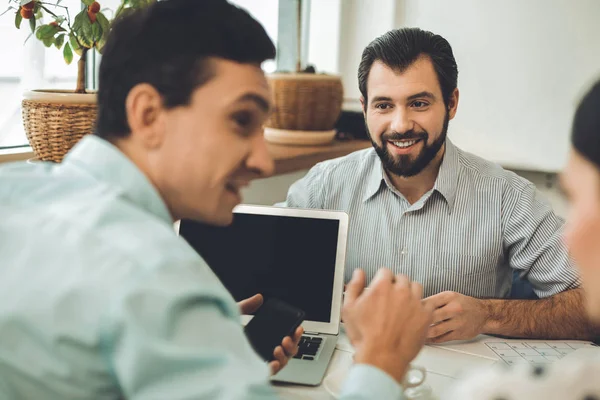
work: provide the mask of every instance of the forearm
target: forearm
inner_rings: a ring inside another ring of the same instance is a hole
[[[486,310],[487,317],[483,333],[514,337],[550,339],[564,339],[591,340],[597,334],[586,315],[583,290],[579,288],[566,291],[547,298],[536,300],[481,300],[483,306]]]

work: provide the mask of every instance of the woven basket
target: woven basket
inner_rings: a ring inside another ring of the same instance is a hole
[[[332,130],[340,114],[343,100],[343,88],[341,80],[338,76],[322,74],[298,73],[277,73],[268,76],[272,88],[274,101],[274,110],[266,126],[272,128],[286,130],[321,131],[328,131]]]
[[[92,133],[97,113],[96,94],[75,94],[64,91],[51,92],[47,91],[34,91],[26,93],[22,102],[22,114],[25,131],[29,142],[38,160],[45,161],[61,162],[66,153],[86,134]]]

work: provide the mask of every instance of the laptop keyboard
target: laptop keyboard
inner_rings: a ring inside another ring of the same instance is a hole
[[[294,358],[297,359],[307,360],[311,361],[316,359],[316,356],[323,342],[323,338],[314,336],[302,336],[300,341],[299,346],[298,352]]]

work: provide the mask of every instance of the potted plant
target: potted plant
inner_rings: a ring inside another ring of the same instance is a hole
[[[302,0],[297,0],[297,29],[296,71],[291,73],[287,72],[278,72],[268,75],[274,98],[274,109],[265,127],[265,137],[267,141],[278,144],[301,145],[318,145],[330,143],[335,137],[336,133],[334,127],[340,115],[343,101],[343,85],[339,76],[328,74],[317,74],[312,66],[303,69],[301,57],[302,23]]]
[[[68,8],[60,4],[62,0],[8,0],[9,8],[5,12],[15,12],[15,25],[18,30],[27,22],[32,35],[47,47],[53,47],[62,52],[65,63],[71,64],[76,54],[79,58],[77,65],[77,84],[75,90],[32,90],[25,93],[22,103],[22,114],[27,139],[39,160],[60,162],[69,149],[84,135],[92,132],[96,114],[96,94],[86,90],[86,64],[89,52],[94,49],[101,54],[109,32],[111,21],[137,8],[143,7],[156,0],[122,0],[116,11],[101,8],[101,4],[93,0],[81,0],[82,10],[74,16],[70,15]]]

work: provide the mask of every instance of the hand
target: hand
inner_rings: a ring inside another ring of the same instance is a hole
[[[298,327],[293,337],[287,336],[283,339],[281,345],[276,347],[273,354],[276,360],[270,362],[269,365],[271,369],[271,374],[274,375],[286,366],[289,360],[293,358],[298,352],[298,346],[301,338],[304,332],[303,327]]]
[[[356,270],[351,281],[347,285],[342,313],[344,318],[347,334],[356,351],[354,358],[355,362],[372,365],[384,371],[401,383],[409,364],[419,352],[425,341],[426,332],[431,323],[433,310],[431,306],[422,302],[422,286],[417,283],[412,283],[404,276],[394,276],[388,269],[381,269],[377,273],[368,291],[364,291],[365,277],[363,270]]]
[[[429,305],[434,308],[433,317],[433,325],[430,327],[427,335],[428,343],[440,343],[453,340],[466,340],[471,339],[484,332],[485,324],[487,320],[487,310],[484,304],[484,300],[477,299],[454,292],[447,291],[429,297],[423,300],[424,303]]]
[[[295,356],[298,350],[298,346],[301,338],[304,332],[302,327],[298,327],[293,337],[287,336],[283,339],[281,344],[275,348],[273,353],[275,360],[269,363],[272,375],[274,375],[286,366],[289,360]],[[250,314],[258,310],[263,303],[264,300],[262,294],[258,294],[246,299],[238,302],[241,314]]]
[[[258,310],[262,305],[264,300],[262,294],[257,294],[247,299],[245,299],[237,303],[239,307],[242,315],[246,315],[251,314]]]

